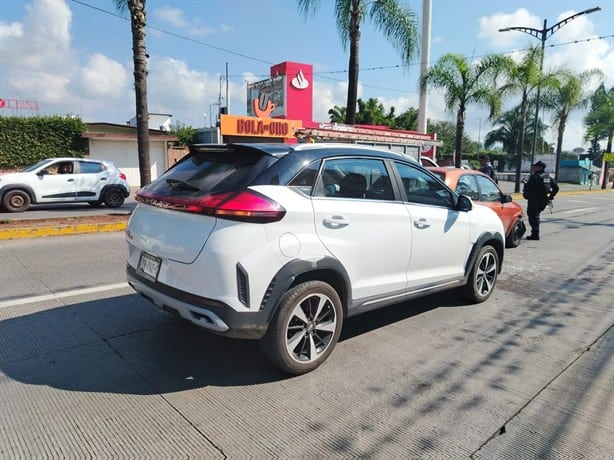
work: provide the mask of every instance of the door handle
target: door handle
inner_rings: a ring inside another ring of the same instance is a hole
[[[335,215],[329,218],[324,218],[323,221],[324,226],[331,228],[339,228],[344,227],[350,224],[350,221],[346,219],[343,216]]]
[[[74,182],[75,181],[72,177],[71,179],[67,179],[67,182]]]
[[[420,218],[415,220],[414,221],[414,226],[419,229],[423,229],[431,227],[429,221],[425,218]]]
[[[101,177],[100,180],[102,181],[106,181],[107,179],[107,177]]]

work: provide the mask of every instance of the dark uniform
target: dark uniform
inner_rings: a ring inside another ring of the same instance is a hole
[[[479,156],[480,166],[479,171],[487,175],[497,183],[498,183],[498,181],[493,166],[491,165],[489,157],[485,155],[481,155]]]
[[[533,173],[528,180],[523,189],[523,195],[527,202],[527,214],[529,223],[531,227],[531,234],[526,238],[530,240],[539,240],[540,214],[559,191],[558,185],[555,180],[544,172],[546,165],[541,160],[533,165]]]

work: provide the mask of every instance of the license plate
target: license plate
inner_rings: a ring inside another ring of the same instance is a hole
[[[137,270],[141,275],[150,280],[155,282],[157,278],[160,266],[160,259],[144,252],[141,254],[137,268]]]

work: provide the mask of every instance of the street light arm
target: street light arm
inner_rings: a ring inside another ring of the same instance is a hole
[[[546,39],[553,34],[559,29],[577,17],[585,14],[589,14],[601,10],[601,7],[595,7],[575,14],[560,21],[549,28],[544,30]]]
[[[499,29],[499,32],[511,31],[514,30],[523,32],[531,35],[541,40],[542,36],[543,30],[538,30],[533,28],[525,27],[506,27],[508,28]]]
[[[499,29],[499,32],[512,31],[512,30],[524,32],[537,38],[544,42],[557,31],[565,25],[577,17],[585,14],[589,14],[601,10],[601,7],[595,7],[580,12],[570,16],[562,20],[550,27],[546,29],[546,21],[544,21],[544,28],[540,30],[534,28],[524,27],[510,27]]]

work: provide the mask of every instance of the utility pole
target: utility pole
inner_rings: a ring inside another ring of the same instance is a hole
[[[423,0],[422,36],[421,55],[421,80],[428,70],[430,59],[430,46],[431,24],[431,4],[432,0]],[[420,92],[418,118],[418,132],[423,133],[427,133],[428,103],[428,96],[427,89],[425,86]]]
[[[229,80],[228,63],[226,63],[226,75],[225,79],[226,85],[226,114],[230,114],[230,108],[229,89]]]

